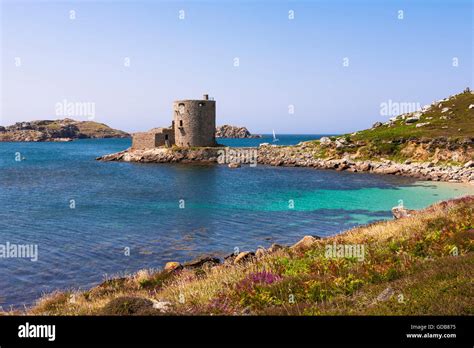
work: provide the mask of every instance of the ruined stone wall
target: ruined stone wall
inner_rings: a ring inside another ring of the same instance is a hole
[[[174,131],[172,128],[168,129],[165,128],[160,131],[156,133],[156,146],[164,146],[169,147],[175,144],[175,140]]]
[[[215,138],[216,120],[216,105],[214,100],[182,100],[173,102],[173,115],[175,134],[175,142],[177,146],[182,147],[207,146],[216,146]]]
[[[139,133],[134,133],[132,136],[132,149],[134,150],[152,148],[156,147],[157,145],[156,133],[148,132],[137,132]]]
[[[171,128],[161,128],[147,132],[142,132],[134,133],[132,137],[132,150],[140,150],[153,148],[163,146],[171,147],[175,143],[174,138],[174,130]]]

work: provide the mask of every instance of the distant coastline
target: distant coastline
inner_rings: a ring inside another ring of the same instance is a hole
[[[0,127],[0,142],[68,142],[76,139],[101,138],[129,138],[130,134],[110,127],[104,124],[91,121],[78,121],[67,118],[56,120],[43,120],[27,122],[18,122],[13,125],[5,127]]]

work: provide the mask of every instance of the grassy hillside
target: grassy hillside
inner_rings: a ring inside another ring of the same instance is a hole
[[[334,237],[318,240],[308,238],[290,248],[273,248],[244,259],[240,262],[233,261],[211,267],[206,264],[200,267],[160,271],[141,271],[130,277],[111,279],[88,291],[56,293],[43,298],[27,313],[41,315],[132,315],[137,314],[150,315],[177,314],[182,315],[209,314],[222,315],[392,315],[474,315],[474,196],[437,204],[408,218],[378,223],[354,229]],[[364,246],[364,253],[357,255],[327,255],[328,246]]]
[[[450,98],[432,104],[426,111],[420,112],[421,115],[418,121],[411,123],[405,121],[416,113],[401,115],[393,122],[388,122],[379,127],[365,130],[358,132],[353,136],[349,135],[353,141],[368,140],[378,140],[423,139],[421,138],[432,139],[438,137],[444,137],[453,139],[464,138],[474,138],[474,107],[469,108],[470,105],[474,105],[474,94],[469,91],[465,91]],[[417,126],[423,123],[429,123],[418,128]]]
[[[379,122],[369,129],[306,143],[305,147],[314,153],[316,158],[337,158],[348,157],[355,160],[379,160],[383,158],[398,162],[411,161],[442,163],[453,165],[463,164],[474,159],[474,95],[469,89],[462,93],[431,104],[422,110],[394,117],[384,123]]]
[[[114,129],[104,124],[91,121],[85,121],[77,123],[78,130],[79,128],[79,133],[88,137],[95,138],[121,137],[130,137],[129,134],[120,130]]]

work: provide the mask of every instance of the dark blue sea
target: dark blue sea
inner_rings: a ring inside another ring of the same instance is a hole
[[[421,208],[439,200],[457,196],[473,191],[472,187],[459,184],[421,182],[408,178],[301,168],[289,168],[261,166],[232,169],[218,165],[144,164],[96,161],[95,157],[125,149],[130,145],[130,139],[103,139],[99,140],[82,140],[66,143],[0,143],[0,244],[33,244],[38,246],[38,261],[25,258],[0,258],[0,305],[4,307],[30,305],[41,295],[57,289],[86,289],[101,282],[105,276],[122,275],[146,268],[160,268],[168,261],[185,261],[204,253],[212,253],[222,256],[231,252],[237,247],[241,250],[253,250],[259,246],[267,247],[274,242],[288,244],[296,242],[304,235],[328,236],[354,226],[378,220],[391,219],[390,209],[401,199],[408,208]],[[220,139],[221,143],[233,146],[249,146],[272,141],[271,137],[259,139]],[[280,145],[292,144],[320,137],[315,135],[278,135]],[[125,252],[126,247],[131,251],[128,257]]]
[[[295,145],[300,142],[312,140],[319,139],[324,136],[332,136],[330,135],[314,135],[302,134],[294,135],[286,134],[276,135],[276,141],[274,141],[273,135],[267,134],[262,134],[260,138],[231,139],[218,138],[217,142],[223,145],[234,147],[256,147],[262,143],[268,143],[276,145]]]

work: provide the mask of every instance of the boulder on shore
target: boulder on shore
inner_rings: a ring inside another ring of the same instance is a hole
[[[319,139],[320,143],[323,145],[328,145],[332,143],[331,139],[328,137],[323,137]]]
[[[404,217],[409,217],[416,211],[414,210],[407,209],[402,206],[396,206],[391,209],[393,215],[395,219],[406,218]]]
[[[184,267],[178,262],[167,262],[164,268],[165,271],[169,272],[173,272],[173,271],[182,269]]]
[[[242,262],[247,261],[251,259],[255,256],[255,253],[253,252],[242,252],[238,254],[233,261],[234,264],[237,264]]]
[[[274,243],[268,248],[267,252],[272,253],[285,248],[284,247],[284,246]]]
[[[303,237],[302,239],[292,246],[289,248],[296,250],[302,250],[310,248],[317,240],[321,239],[321,237],[317,236],[308,236],[310,235]]]

